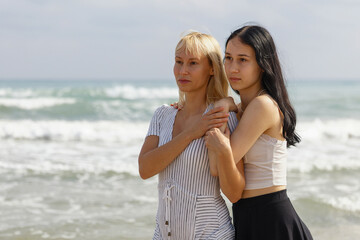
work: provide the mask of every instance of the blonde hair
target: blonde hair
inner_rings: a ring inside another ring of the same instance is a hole
[[[228,83],[226,75],[222,61],[222,55],[220,46],[216,39],[210,35],[197,32],[190,32],[181,38],[177,45],[175,49],[175,53],[181,51],[185,50],[186,54],[192,54],[196,56],[200,56],[202,55],[207,57],[209,61],[210,65],[213,69],[214,75],[210,77],[207,88],[206,97],[206,103],[208,104],[213,103],[218,100],[228,96]],[[179,90],[179,103],[184,104],[185,102],[185,93]]]

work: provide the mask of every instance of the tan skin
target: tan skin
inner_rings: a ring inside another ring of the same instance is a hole
[[[248,198],[283,190],[287,186],[274,186],[260,189],[248,190],[244,190],[244,179],[238,176],[243,176],[244,170],[237,165],[242,164],[242,159],[260,136],[265,134],[282,141],[286,140],[282,137],[282,131],[283,117],[279,110],[275,101],[263,91],[261,84],[261,78],[263,71],[257,63],[253,48],[243,43],[237,39],[231,39],[227,46],[225,56],[225,69],[232,88],[239,91],[241,100],[241,104],[238,116],[239,120],[239,124],[230,137],[229,130],[223,133],[218,129],[212,129],[208,131],[205,138],[207,147],[217,153],[217,164],[222,190],[231,202],[236,202],[241,198]],[[222,99],[223,104],[233,104],[227,99]],[[237,169],[233,166],[236,165]]]
[[[228,113],[223,112],[224,108],[215,108],[211,110],[206,114],[202,115],[206,108],[206,90],[208,82],[213,72],[208,59],[206,56],[198,56],[181,51],[176,53],[174,68],[174,73],[179,89],[185,93],[185,102],[181,111],[178,111],[173,125],[172,140],[158,148],[159,140],[159,136],[148,136],[145,140],[138,158],[139,164],[139,170],[140,176],[144,179],[150,178],[165,169],[193,140],[203,137],[206,132],[210,129],[219,127],[228,121]]]

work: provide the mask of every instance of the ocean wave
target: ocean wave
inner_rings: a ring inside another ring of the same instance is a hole
[[[19,98],[27,98],[31,97],[38,96],[38,95],[35,90],[29,88],[25,89],[20,89],[4,88],[0,88],[0,97],[4,97]]]
[[[52,97],[65,98],[70,97],[81,98],[104,99],[111,99],[115,98],[132,100],[139,99],[155,99],[178,98],[178,89],[175,87],[166,87],[162,86],[156,87],[157,86],[148,87],[136,86],[128,84],[122,85],[115,85],[110,87],[104,86],[98,87],[92,86],[72,87],[74,88],[66,87],[59,88],[54,87],[40,88],[0,88],[0,97],[5,98],[12,98],[16,99],[29,98],[37,98]]]
[[[0,120],[0,139],[29,140],[63,141],[94,142],[98,141],[105,142],[121,142],[126,144],[130,144],[136,140],[143,139],[146,133],[149,123],[145,122],[137,122],[135,123],[123,121],[96,121],[92,122],[88,121],[64,121],[56,120],[44,121],[22,120],[16,120],[12,121],[8,120]]]
[[[24,109],[25,110],[31,110],[45,108],[53,107],[55,106],[68,104],[72,104],[76,103],[76,100],[71,98],[63,98],[59,99],[55,98],[19,98],[15,99],[9,98],[0,98],[0,106]]]
[[[95,160],[86,162],[79,159],[75,161],[71,161],[71,157],[68,162],[54,162],[49,159],[46,161],[41,161],[39,158],[36,162],[34,161],[30,161],[21,163],[17,162],[12,162],[0,161],[0,172],[4,173],[9,172],[13,174],[19,174],[23,176],[29,176],[42,174],[51,175],[51,176],[56,175],[60,177],[62,176],[68,178],[70,177],[79,179],[79,181],[83,181],[84,176],[88,176],[85,174],[92,174],[110,176],[116,174],[127,174],[138,177],[138,169],[137,165],[131,164],[124,161],[110,161],[102,160],[100,163]]]
[[[288,172],[312,173],[321,172],[339,172],[349,170],[360,170],[360,163],[359,159],[360,151],[359,147],[360,143],[360,128],[359,130],[360,120],[350,119],[338,119],[340,120],[304,122],[299,122],[299,133],[302,137],[302,142],[295,147],[291,147],[288,151]],[[0,120],[0,140],[12,140],[17,141],[21,140],[32,141],[62,142],[105,143],[112,143],[130,147],[141,147],[149,125],[149,121],[126,121],[120,120],[110,121],[72,121],[50,120],[42,120],[36,121],[28,119],[29,120]],[[131,153],[130,148],[123,151],[132,154],[137,154],[137,150]]]
[[[321,199],[321,201],[332,206],[332,207],[352,212],[360,212],[360,195],[358,192],[354,192],[350,195],[346,196],[332,197],[328,197]]]
[[[300,122],[297,129],[302,139],[301,143],[297,146],[289,149],[288,158],[288,170],[294,172],[302,172],[339,171],[354,169],[360,169],[360,163],[357,158],[360,154],[359,144],[360,146],[360,120],[354,119],[342,119],[323,121],[318,119],[310,122]]]
[[[302,205],[308,208],[311,206],[316,207],[321,209],[321,211],[325,211],[329,212],[335,210],[339,210],[354,213],[360,213],[360,194],[357,192],[353,192],[349,194],[345,193],[340,193],[343,195],[341,196],[337,193],[324,193],[324,190],[319,187],[313,187],[313,190],[308,189],[308,191],[304,191],[295,195],[290,192],[291,198],[297,206]]]
[[[21,119],[44,120],[67,120],[71,121],[78,120],[84,121],[105,120],[138,121],[144,119],[150,119],[155,109],[164,103],[157,100],[145,101],[134,101],[128,102],[115,99],[107,100],[94,100],[90,101],[85,99],[59,98],[47,98],[25,99],[0,99],[0,117],[3,118],[20,120]]]
[[[105,94],[109,97],[114,98],[118,98],[129,99],[133,100],[134,99],[158,99],[177,98],[178,96],[178,89],[176,88],[163,87],[153,88],[137,87],[130,85],[121,85],[119,86],[115,86],[111,88],[108,88],[104,89]]]
[[[338,119],[327,120],[315,119],[314,121],[300,122],[298,125],[297,129],[303,139],[310,141],[335,140],[343,142],[353,139],[360,139],[360,119],[348,119],[340,118]]]

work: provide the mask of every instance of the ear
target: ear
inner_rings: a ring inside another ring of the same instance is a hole
[[[214,76],[212,75],[214,75],[214,71],[212,67],[211,67],[210,71],[210,75]]]

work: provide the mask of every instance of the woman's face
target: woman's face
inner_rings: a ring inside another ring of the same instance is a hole
[[[240,91],[246,89],[253,87],[261,87],[261,79],[263,70],[258,66],[254,49],[250,46],[242,43],[239,39],[234,38],[228,42],[225,53],[225,64],[224,62],[225,69],[229,82],[233,89]]]
[[[213,70],[211,66],[207,57],[205,56],[198,56],[191,54],[187,54],[184,50],[182,51],[176,52],[175,60],[174,69],[173,69],[177,84],[180,90],[184,92],[192,92],[194,91],[205,90],[211,75],[213,75]]]

